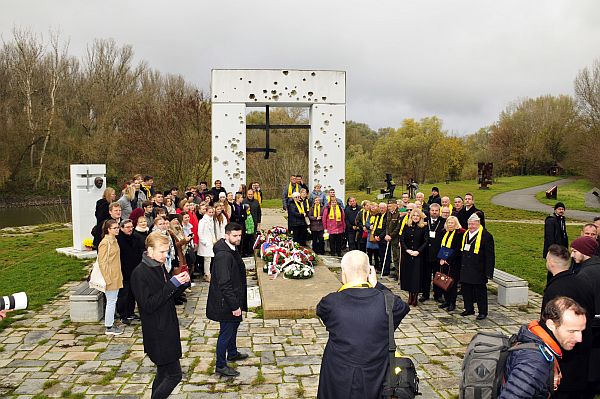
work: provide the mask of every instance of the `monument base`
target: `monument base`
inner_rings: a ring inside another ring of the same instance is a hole
[[[93,259],[97,258],[97,251],[89,250],[83,250],[77,249],[73,247],[66,247],[64,248],[56,248],[56,252],[70,257],[74,257],[78,259]]]
[[[288,318],[288,319],[316,317],[316,306],[321,299],[328,294],[336,291],[341,287],[341,283],[333,272],[332,272],[325,266],[320,264],[315,267],[315,272],[312,278],[299,280],[291,279],[284,279],[281,273],[275,280],[271,280],[268,275],[262,271],[264,263],[263,259],[257,258],[256,261],[258,282],[260,287],[264,319]]]

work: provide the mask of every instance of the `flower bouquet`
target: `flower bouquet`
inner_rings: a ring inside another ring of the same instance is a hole
[[[83,240],[83,245],[86,249],[87,250],[92,250],[93,246],[93,239],[89,238],[87,238]]]
[[[282,269],[283,274],[284,278],[293,279],[306,279],[311,278],[314,274],[314,269],[312,266],[304,264],[294,260],[284,265]]]

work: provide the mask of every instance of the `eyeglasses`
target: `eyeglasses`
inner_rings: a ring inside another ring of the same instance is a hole
[[[109,230],[117,230],[120,228],[117,226],[113,227],[110,227]]]

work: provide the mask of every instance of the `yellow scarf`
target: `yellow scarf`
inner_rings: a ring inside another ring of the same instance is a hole
[[[321,210],[320,203],[316,203],[314,204],[313,213],[314,217],[316,218],[321,215],[320,214]]]
[[[329,219],[332,220],[334,219],[334,213],[336,222],[341,222],[341,213],[338,208],[337,200],[332,204],[331,203],[330,208]],[[337,214],[336,212],[337,209]]]
[[[481,244],[481,240],[483,228],[482,226],[479,226],[477,233],[476,241],[474,251],[475,254],[478,254],[480,249]],[[468,231],[464,233],[462,242],[461,251],[464,251],[464,248],[467,236],[470,235]]]
[[[378,229],[381,229],[383,225],[383,222],[385,214],[381,214],[377,215],[374,215],[370,216],[370,225],[373,226]]]
[[[303,201],[299,202],[295,200],[294,201],[301,215],[305,215],[305,211]]]
[[[260,191],[255,191],[254,194],[254,198],[258,201],[261,206],[262,204],[262,197]]]
[[[294,186],[294,189],[292,189],[292,186],[291,181],[288,186],[288,198],[291,198],[293,192],[299,192],[298,186],[297,182]]]
[[[404,228],[408,219],[409,214],[407,214],[403,219],[401,225],[399,233],[399,235],[402,235],[403,231]]]
[[[352,284],[348,283],[343,285],[338,291],[339,292],[340,292],[346,289],[353,288],[372,288],[372,285],[368,282],[364,282],[366,283],[355,284],[357,283]]]
[[[453,209],[453,205],[451,204],[450,203],[448,207],[450,211],[450,214],[452,214]]]
[[[366,213],[364,209],[363,208],[362,215],[362,225],[364,226],[366,225],[366,221],[370,216],[370,211],[366,211]]]
[[[445,231],[447,232],[445,233],[442,241],[442,247],[445,247],[450,248],[452,244],[453,240],[456,230],[453,230],[448,238],[449,231]]]

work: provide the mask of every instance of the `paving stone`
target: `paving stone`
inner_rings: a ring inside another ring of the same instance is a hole
[[[14,394],[36,394],[42,391],[45,380],[41,379],[26,379],[15,389]]]

